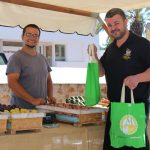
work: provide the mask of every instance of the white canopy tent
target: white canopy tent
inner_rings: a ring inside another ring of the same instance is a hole
[[[15,26],[19,25],[22,27],[29,23],[34,23],[40,26],[42,30],[53,31],[59,31],[67,33],[72,33],[76,32],[80,34],[86,35],[95,33],[96,21],[98,17],[100,12],[105,12],[114,7],[122,8],[124,10],[134,9],[146,7],[150,7],[150,0],[95,0],[0,0],[0,25],[7,26]]]

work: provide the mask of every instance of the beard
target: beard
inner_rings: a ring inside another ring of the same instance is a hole
[[[124,30],[116,29],[111,31],[111,33],[112,37],[116,40],[120,40],[126,33],[126,28],[122,29]]]
[[[27,47],[31,48],[35,48],[37,46],[33,45],[29,45],[25,44]]]

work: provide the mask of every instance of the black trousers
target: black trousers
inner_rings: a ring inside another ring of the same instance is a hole
[[[149,145],[148,135],[148,131],[147,131],[148,129],[146,128],[146,147],[138,148],[128,147],[124,146],[126,147],[116,148],[111,147],[110,140],[109,132],[110,130],[111,125],[110,118],[110,109],[111,109],[110,107],[108,114],[106,123],[105,130],[104,141],[103,150],[138,150],[136,149],[141,150],[150,150]],[[145,104],[146,116],[147,117],[146,120],[148,126],[149,112],[149,103],[147,104]]]

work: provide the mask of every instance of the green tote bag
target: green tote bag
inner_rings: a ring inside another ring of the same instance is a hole
[[[99,76],[99,66],[97,60],[95,58],[94,53],[94,49],[93,51],[94,46],[90,45],[92,46],[89,46],[89,50],[90,62],[88,63],[87,72],[86,80],[85,91],[85,105],[88,106],[92,106],[98,104],[98,103],[100,99],[100,91]]]
[[[137,148],[144,147],[146,146],[145,139],[146,121],[145,108],[144,103],[134,103],[133,91],[131,89],[131,103],[125,103],[125,86],[123,85],[121,97],[121,102],[111,102],[111,114],[110,118],[111,122],[110,134],[111,146],[117,148],[124,147],[122,146],[127,146]]]

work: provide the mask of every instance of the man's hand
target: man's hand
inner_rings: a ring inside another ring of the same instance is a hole
[[[49,97],[47,100],[49,104],[55,104],[56,103],[56,99],[53,97]]]
[[[98,60],[97,52],[97,48],[95,44],[93,44],[93,50],[94,54],[93,55],[95,58],[96,59]],[[88,45],[88,47],[87,51],[90,56],[92,56],[92,52],[91,54],[89,48],[90,50],[90,45]]]
[[[129,76],[124,79],[124,84],[130,88],[128,89],[131,89],[132,90],[136,88],[139,82],[137,76],[135,75],[131,75],[133,76]]]
[[[36,106],[37,105],[45,105],[46,104],[46,100],[45,100],[42,98],[36,98],[32,100],[32,104]]]
[[[98,62],[99,66],[99,76],[101,77],[105,75],[105,71],[100,61],[99,60],[97,53],[97,48],[95,44],[93,44],[93,49],[92,54],[89,49],[90,49],[90,45],[88,45],[88,47],[87,51],[89,56],[92,57],[93,60],[97,60],[95,61]]]

